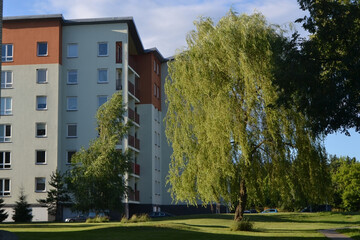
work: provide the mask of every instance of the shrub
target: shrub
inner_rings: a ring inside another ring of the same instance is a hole
[[[235,221],[230,228],[232,232],[233,231],[252,231],[253,229],[253,223],[247,218],[243,218],[243,220],[241,221]]]
[[[109,217],[105,216],[97,216],[94,218],[88,218],[86,221],[86,223],[100,223],[109,222]]]
[[[144,214],[138,215],[134,214],[130,219],[128,219],[124,216],[121,220],[121,223],[133,223],[142,222],[146,222],[150,220],[150,216],[149,218],[148,214]]]
[[[16,222],[31,222],[31,221],[33,217],[31,213],[32,211],[30,207],[30,206],[26,200],[26,197],[23,190],[20,191],[19,201],[16,201],[15,204],[14,210],[14,214],[12,217],[12,219]]]
[[[8,216],[8,215],[3,208],[5,204],[4,205],[4,201],[1,197],[0,199],[0,223],[4,221]]]

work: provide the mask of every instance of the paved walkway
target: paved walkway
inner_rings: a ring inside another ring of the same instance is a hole
[[[6,231],[0,230],[0,240],[18,240],[18,237],[13,233]]]
[[[319,230],[319,232],[323,233],[326,237],[334,240],[349,240],[353,239],[343,234],[336,232],[336,229],[329,229],[327,230]]]

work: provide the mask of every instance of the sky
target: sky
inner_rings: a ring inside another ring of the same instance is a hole
[[[306,14],[300,10],[296,0],[185,0],[169,0],[165,1],[161,0],[3,0],[4,4],[3,16],[15,16],[49,14],[63,14],[65,19],[91,18],[106,17],[133,17],[144,48],[148,48],[157,47],[164,57],[169,57],[174,55],[177,49],[183,49],[186,45],[186,34],[194,28],[193,22],[201,16],[210,17],[216,22],[229,11],[230,8],[239,13],[251,14],[257,12],[264,14],[270,23],[287,26]],[[343,134],[334,134],[327,136],[324,142],[328,153],[334,155],[355,157],[360,161],[360,134],[350,130],[351,137],[348,137]],[[307,36],[299,24],[294,26],[303,36]]]

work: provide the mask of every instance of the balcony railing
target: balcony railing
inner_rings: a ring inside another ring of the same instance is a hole
[[[132,94],[134,96],[139,99],[140,95],[140,91],[138,87],[129,81],[128,82],[128,92]],[[116,79],[116,90],[122,90],[122,83],[121,79]]]
[[[128,145],[135,148],[136,149],[140,150],[140,140],[131,135],[128,135]]]
[[[133,169],[132,173],[136,175],[140,176],[140,165],[135,163],[132,163],[132,171]]]
[[[130,108],[128,108],[128,116],[130,119],[138,124],[140,124],[140,118],[139,114],[135,112]]]
[[[140,195],[138,190],[132,191],[131,189],[128,193],[128,199],[132,201],[140,201],[139,195]]]
[[[122,90],[122,84],[121,79],[116,79],[116,90]]]

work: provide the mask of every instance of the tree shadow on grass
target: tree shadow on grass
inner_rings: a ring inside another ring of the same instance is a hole
[[[273,236],[269,237],[263,236],[254,236],[258,233],[254,233],[253,236],[246,236],[250,233],[233,232],[229,231],[229,234],[219,233],[208,233],[162,227],[152,227],[142,226],[140,227],[113,227],[89,230],[79,231],[57,232],[53,232],[49,231],[45,232],[19,232],[15,233],[19,236],[19,240],[62,240],[66,239],[77,240],[136,240],[140,239],[143,240],[169,240],[167,239],[176,240],[184,239],[189,240],[233,240],[237,239],[246,240],[257,240],[261,239],[270,240],[303,240],[307,239],[318,240],[325,240],[326,238],[321,236],[309,238],[309,237],[292,237],[290,232],[288,236]]]

